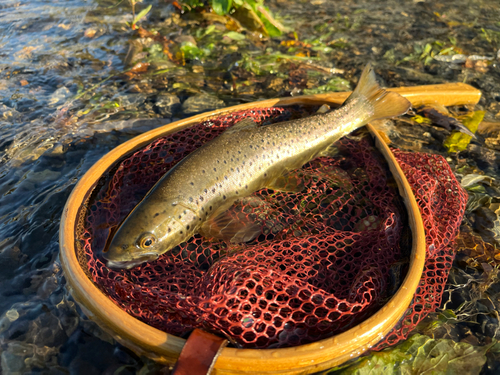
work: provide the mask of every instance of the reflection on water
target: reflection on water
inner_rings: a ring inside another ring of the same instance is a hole
[[[283,23],[298,33],[267,40],[244,30],[228,35],[227,25],[216,17],[197,14],[182,15],[169,3],[157,0],[146,2],[154,7],[143,26],[167,39],[132,31],[124,24],[132,19],[128,3],[111,0],[21,0],[5,0],[0,5],[0,346],[2,371],[7,374],[43,371],[47,373],[129,373],[158,371],[160,367],[114,343],[111,337],[82,315],[69,295],[58,259],[58,226],[64,204],[76,181],[106,152],[143,131],[198,112],[269,97],[337,89],[345,91],[366,61],[372,60],[387,87],[457,81],[469,83],[483,90],[484,97],[480,103],[490,126],[486,144],[472,144],[466,152],[449,158],[457,174],[484,173],[499,179],[500,152],[495,122],[500,120],[500,74],[498,52],[500,45],[500,14],[495,0],[484,0],[471,6],[466,1],[387,3],[362,2],[294,1],[275,0],[266,2]],[[451,283],[445,309],[457,310],[464,323],[448,316],[432,334],[482,346],[498,334],[498,286],[495,260],[472,263],[457,259]],[[473,192],[475,208],[465,219],[464,228],[479,234],[498,231],[500,190],[492,182]],[[396,123],[389,134],[399,147],[446,154],[441,142],[447,133],[442,129]],[[485,374],[499,367],[494,355],[489,354]],[[464,307],[460,301],[471,298],[479,303]],[[465,55],[459,59],[446,58],[448,53]],[[141,72],[138,63],[145,64],[146,72]],[[488,59],[466,58],[474,54]]]

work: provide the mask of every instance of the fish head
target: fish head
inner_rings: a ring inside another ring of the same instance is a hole
[[[129,269],[145,262],[149,262],[158,259],[158,257],[184,241],[189,236],[189,224],[185,224],[186,209],[181,207],[174,207],[167,211],[161,211],[156,207],[152,210],[151,208],[145,209],[138,206],[123,222],[119,227],[103,251],[102,255],[106,262],[108,267],[121,269],[124,268]]]

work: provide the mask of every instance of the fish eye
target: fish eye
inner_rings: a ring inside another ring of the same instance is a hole
[[[156,241],[156,239],[154,235],[150,234],[146,234],[142,236],[141,237],[138,242],[139,247],[145,249],[150,248]]]

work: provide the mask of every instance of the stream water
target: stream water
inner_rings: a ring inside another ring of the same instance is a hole
[[[5,374],[44,373],[98,374],[163,373],[170,371],[114,342],[112,338],[82,314],[67,290],[58,257],[58,230],[63,207],[77,180],[107,152],[127,140],[154,127],[204,111],[272,97],[352,89],[363,66],[372,60],[383,85],[390,87],[463,81],[481,90],[484,95],[475,110],[485,110],[485,118],[479,131],[484,141],[471,143],[464,152],[448,154],[442,143],[450,130],[409,121],[392,123],[387,130],[396,147],[445,155],[458,177],[475,174],[487,176],[470,185],[471,200],[462,228],[493,249],[491,259],[485,261],[464,250],[459,254],[451,273],[443,312],[428,319],[440,324],[434,331],[420,330],[437,339],[451,339],[479,347],[493,343],[499,338],[500,282],[497,277],[497,248],[500,243],[500,189],[497,182],[500,178],[500,9],[496,0],[404,1],[296,1],[274,0],[265,3],[287,30],[280,36],[272,38],[228,23],[223,17],[201,11],[181,13],[172,1],[146,0],[137,9],[152,5],[150,13],[138,23],[143,29],[133,30],[127,25],[133,18],[129,2],[109,0],[1,0],[0,5],[0,337],[1,371]],[[486,362],[479,367],[482,374],[496,373],[500,368],[498,349],[485,352]],[[466,306],[456,301],[470,302]]]

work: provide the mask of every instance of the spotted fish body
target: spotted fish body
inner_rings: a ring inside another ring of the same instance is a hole
[[[368,65],[363,72],[358,86],[342,107],[326,114],[260,127],[250,120],[242,120],[216,138],[189,155],[163,176],[126,218],[117,231],[103,255],[110,267],[121,268],[130,268],[143,262],[152,260],[199,232],[210,219],[227,209],[237,200],[265,187],[271,187],[277,178],[324,154],[330,145],[342,137],[372,120],[400,115],[408,110],[410,103],[398,94],[384,91],[377,85],[372,68]]]

